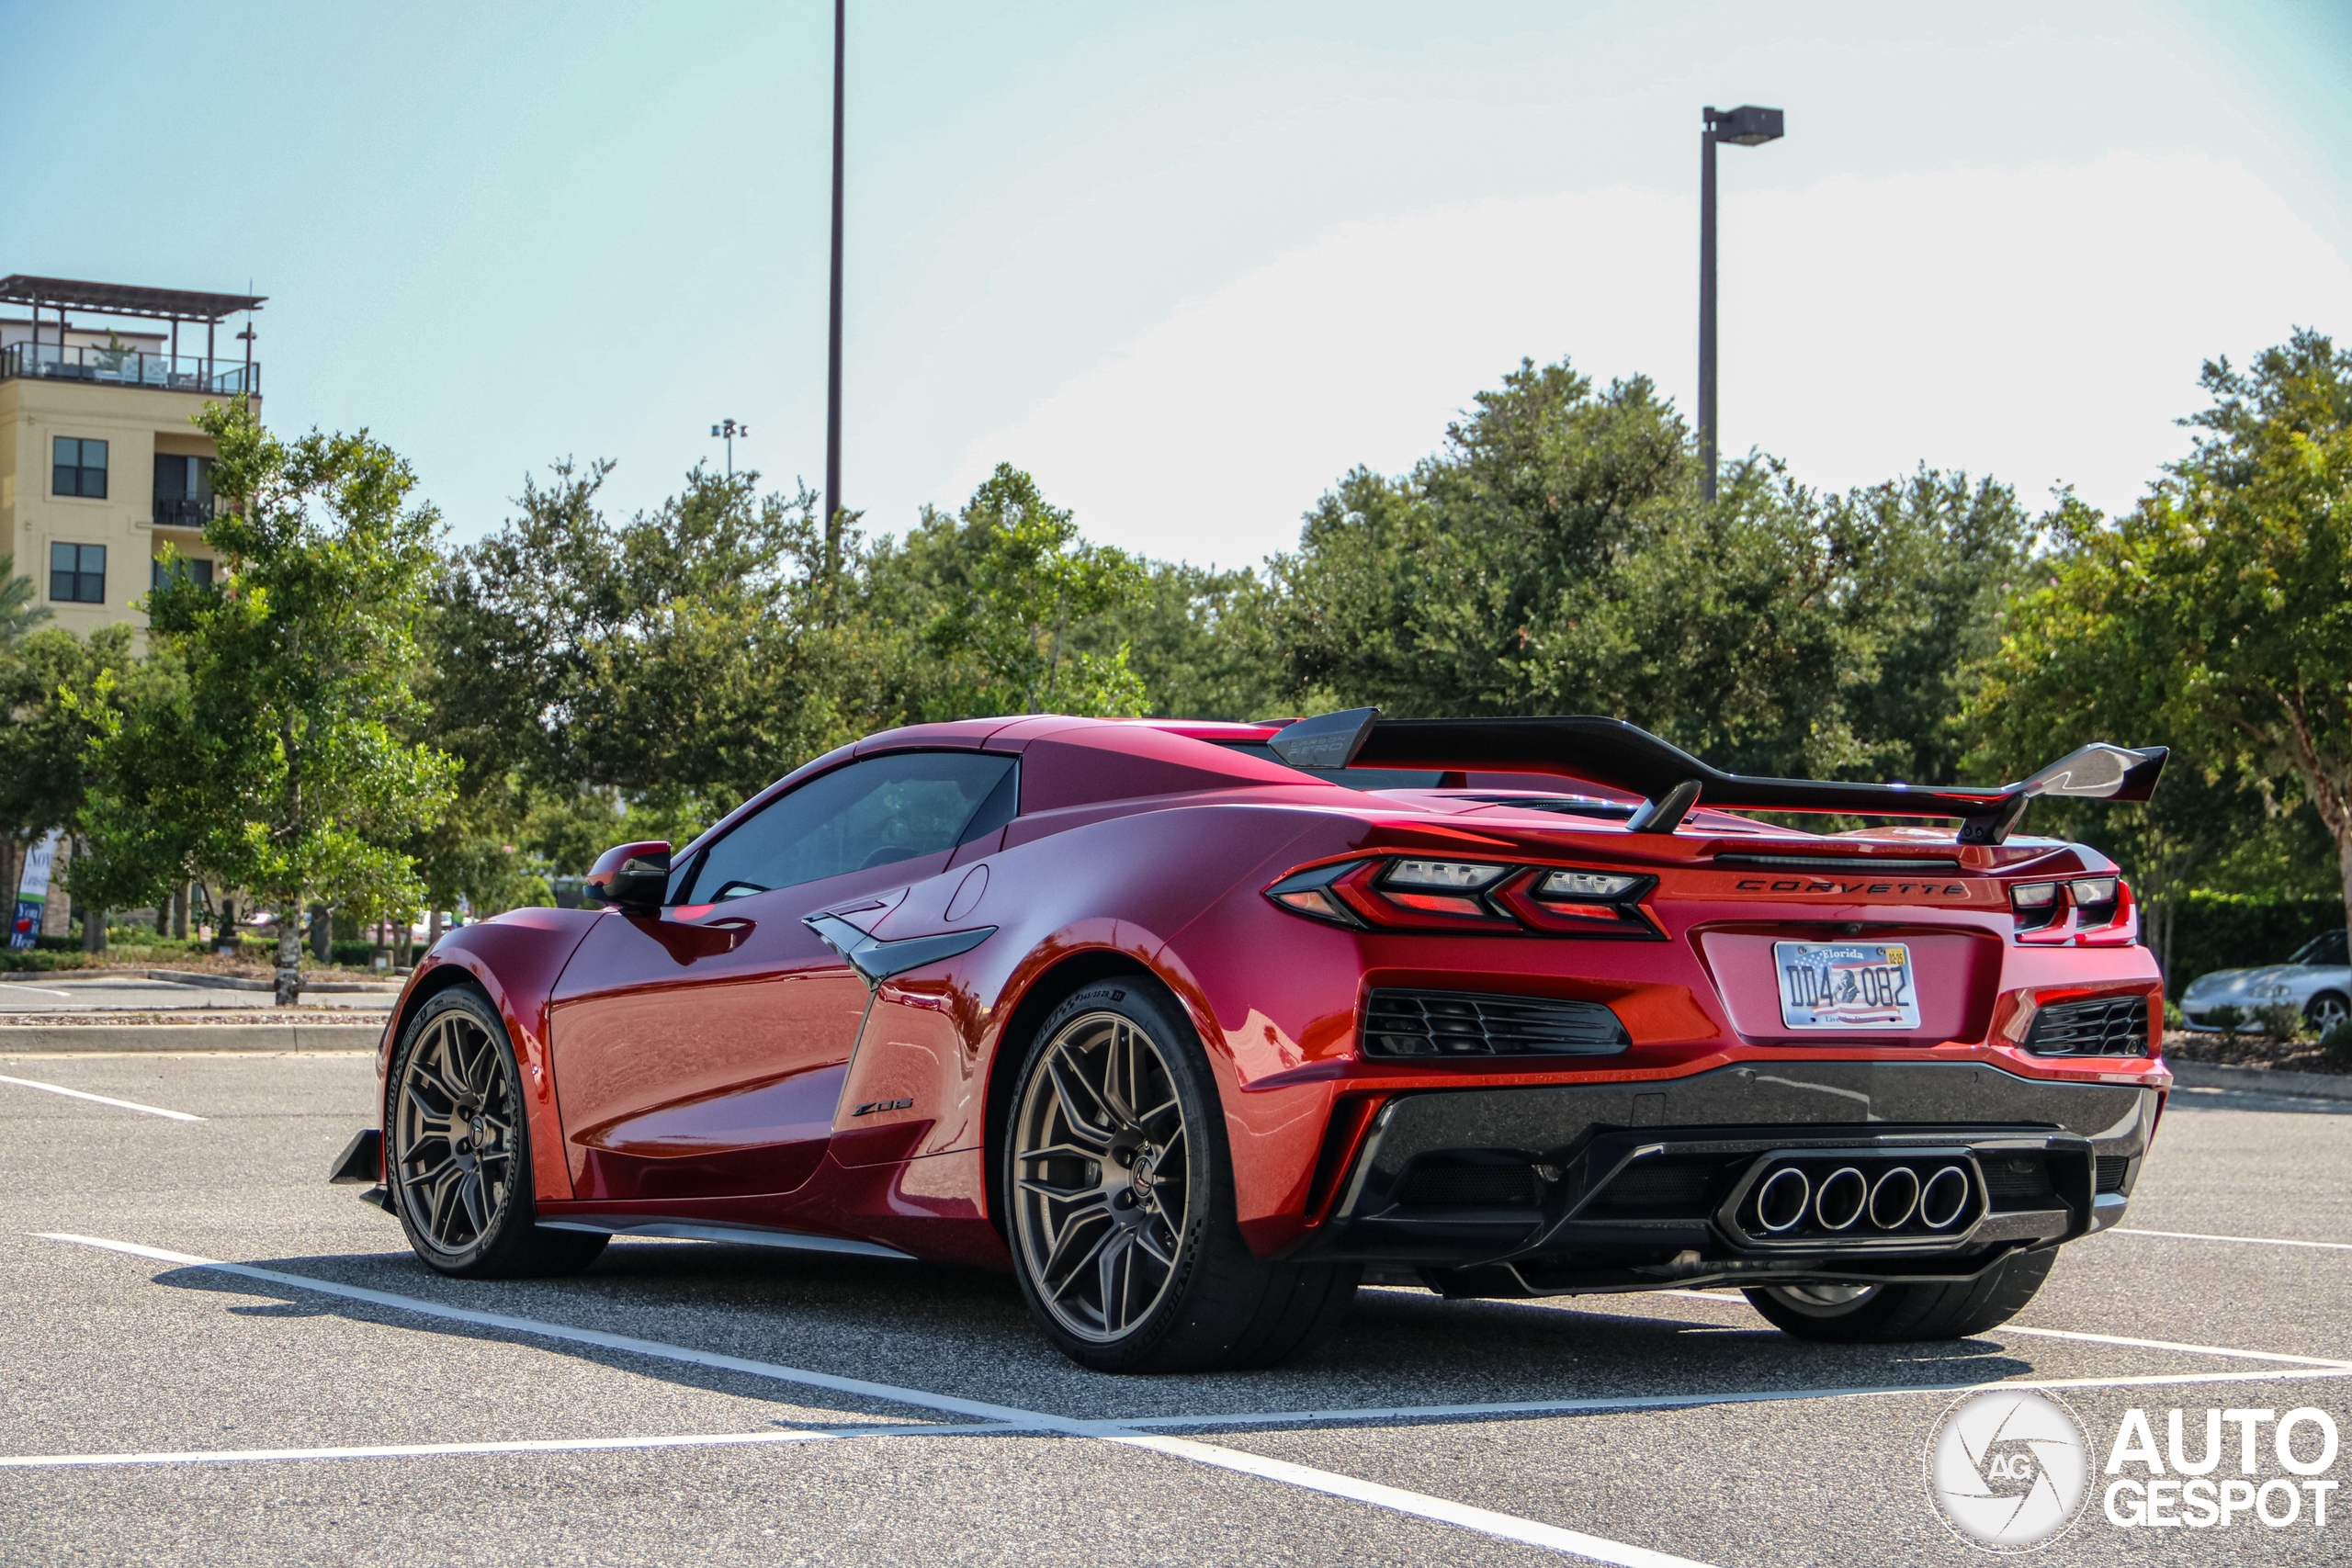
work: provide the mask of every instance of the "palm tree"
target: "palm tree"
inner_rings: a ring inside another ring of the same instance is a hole
[[[31,578],[16,576],[13,555],[0,552],[0,647],[12,643],[35,626],[50,618],[50,609],[35,603],[36,586]]]

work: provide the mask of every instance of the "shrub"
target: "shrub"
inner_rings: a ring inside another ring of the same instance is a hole
[[[2265,1039],[2275,1043],[2282,1043],[2295,1040],[2306,1031],[2307,1023],[2300,1009],[2289,1003],[2272,1003],[2256,1008],[2254,1012],[2254,1020],[2257,1030]]]
[[[2320,1043],[2324,1052],[2338,1063],[2352,1066],[2352,1021],[2345,1021],[2333,1025],[2321,1039]]]
[[[330,963],[334,964],[365,967],[368,966],[378,950],[372,942],[362,941],[333,941],[330,945]]]
[[[2234,1034],[2245,1021],[2245,1011],[2234,1006],[2225,1005],[2210,1010],[2206,1020],[2213,1027]]]
[[[2168,1032],[2182,1030],[2187,1027],[2186,1015],[2177,1002],[2166,999],[2164,1005],[2164,1028]]]

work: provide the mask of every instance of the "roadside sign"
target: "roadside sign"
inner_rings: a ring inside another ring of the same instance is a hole
[[[52,829],[30,847],[26,858],[8,940],[11,949],[32,949],[40,933],[57,847],[62,839],[62,830]]]

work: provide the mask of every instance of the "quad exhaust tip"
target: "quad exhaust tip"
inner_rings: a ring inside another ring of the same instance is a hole
[[[1876,1232],[1896,1232],[1914,1223],[1928,1233],[1947,1232],[1967,1213],[1975,1185],[1964,1165],[1946,1163],[1924,1177],[1910,1165],[1892,1165],[1872,1179],[1858,1167],[1843,1166],[1815,1182],[1795,1165],[1784,1165],[1772,1171],[1756,1190],[1754,1201],[1758,1225],[1769,1235],[1789,1235],[1810,1219],[1820,1231],[1842,1235],[1865,1221]]]

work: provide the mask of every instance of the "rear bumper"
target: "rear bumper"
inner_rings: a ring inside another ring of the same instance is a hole
[[[1794,1062],[1731,1066],[1676,1081],[1427,1091],[1401,1095],[1385,1104],[1324,1220],[1292,1256],[1417,1269],[1434,1288],[1471,1295],[1637,1290],[1713,1282],[1968,1279],[2017,1249],[2056,1245],[2114,1224],[2122,1215],[2156,1116],[2157,1091],[2138,1085],[2032,1080],[1977,1063]]]

